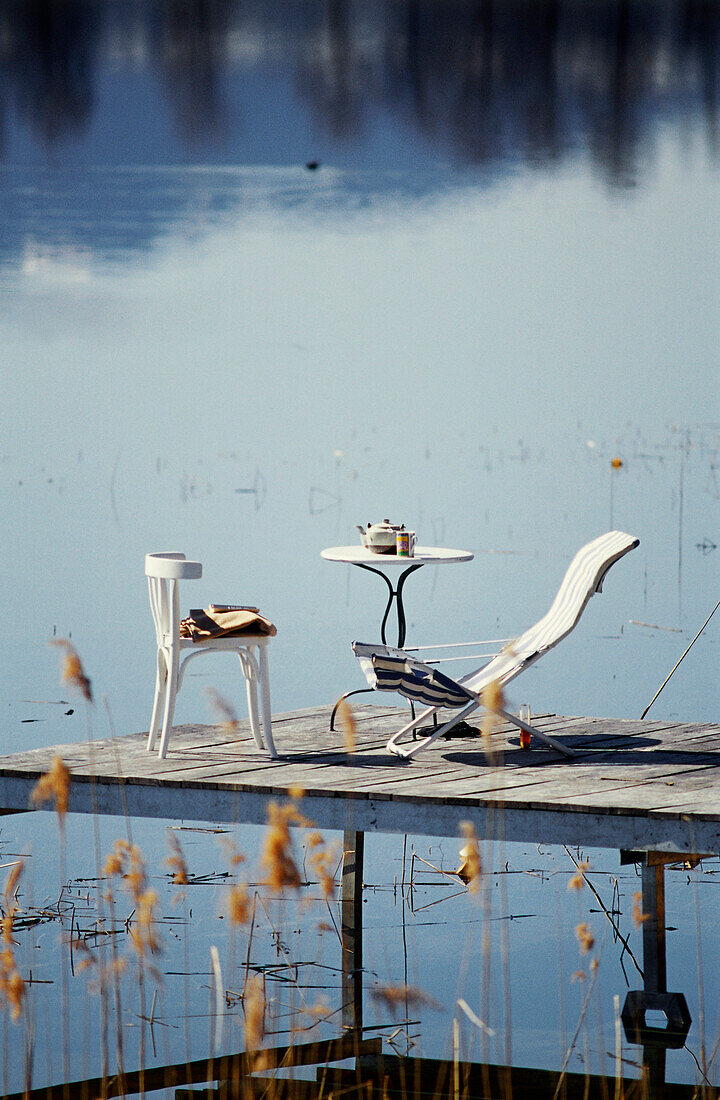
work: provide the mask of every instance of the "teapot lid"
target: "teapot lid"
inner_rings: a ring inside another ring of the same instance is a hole
[[[368,531],[371,527],[375,531],[394,531],[404,529],[404,524],[391,524],[388,518],[384,518],[383,520],[377,523],[373,524],[368,523]]]

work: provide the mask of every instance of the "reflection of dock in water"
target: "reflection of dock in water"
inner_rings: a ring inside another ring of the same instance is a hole
[[[651,852],[623,852],[622,859],[642,866],[643,948],[643,990],[628,992],[621,1016],[626,1043],[642,1047],[642,1077],[630,1079],[620,1074],[620,1058],[615,1075],[569,1072],[566,1068],[548,1069],[465,1061],[459,1056],[445,1060],[389,1053],[383,1043],[383,1024],[364,1026],[363,1006],[364,992],[362,953],[363,927],[362,897],[364,834],[345,830],[341,892],[342,1034],[328,1040],[293,1043],[115,1074],[110,1077],[60,1083],[8,1096],[6,1100],[73,1100],[152,1093],[175,1087],[175,1100],[214,1096],[224,1100],[258,1100],[269,1096],[276,1100],[329,1100],[340,1095],[346,1100],[371,1100],[375,1095],[387,1100],[509,1100],[513,1098],[605,1100],[612,1096],[633,1100],[690,1100],[698,1095],[696,1085],[665,1083],[665,1052],[684,1045],[691,1022],[684,995],[666,991],[664,875],[666,865],[678,854]],[[664,1013],[665,1027],[647,1023],[646,1012]]]
[[[696,1100],[698,1093],[696,1085],[664,1084],[662,1093],[650,1092],[642,1079],[569,1072],[560,1080],[559,1071],[499,1065],[406,1057],[379,1053],[380,1039],[349,1033],[343,1040],[226,1056],[153,1068],[142,1073],[136,1071],[105,1082],[101,1078],[56,1085],[7,1096],[5,1100],[94,1100],[97,1096],[114,1097],[175,1087],[175,1100],[235,1100],[253,1100],[270,1097],[274,1100],[330,1100],[342,1096],[344,1100],[372,1100],[373,1095],[388,1100],[554,1100],[556,1093],[566,1100],[606,1100],[617,1095],[626,1100],[644,1100],[648,1095],[654,1100]],[[258,1053],[264,1059],[268,1056],[281,1068],[316,1066],[314,1078],[291,1078],[251,1072]],[[325,1056],[352,1063],[349,1068],[330,1065]],[[192,1084],[205,1086],[187,1089]]]
[[[304,811],[322,828],[454,836],[461,820],[470,820],[479,836],[493,837],[501,809],[504,838],[539,843],[578,843],[612,848],[720,853],[720,725],[542,715],[534,720],[540,729],[578,752],[571,761],[546,748],[520,749],[515,730],[494,734],[495,761],[487,761],[481,738],[441,741],[407,765],[388,754],[385,743],[407,711],[366,705],[355,707],[355,751],[345,751],[341,734],[329,732],[330,705],[273,716],[273,727],[280,758],[273,762],[254,748],[247,721],[231,732],[221,726],[187,725],[174,728],[168,757],[163,761],[145,750],[146,733],[31,750],[0,758],[0,807],[6,811],[27,811],[33,786],[59,754],[72,772],[69,811],[223,822],[265,823],[267,797],[282,797],[292,785],[304,788]]]

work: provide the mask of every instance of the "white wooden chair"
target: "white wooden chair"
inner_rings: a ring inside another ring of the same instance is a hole
[[[414,655],[416,651],[393,649],[387,646],[353,642],[352,648],[372,688],[399,692],[413,703],[419,702],[427,708],[394,734],[387,743],[389,752],[409,760],[483,705],[482,691],[494,681],[503,687],[530,666],[567,636],[575,627],[591,597],[601,591],[604,578],[611,567],[626,554],[640,544],[638,539],[619,531],[611,531],[595,539],[579,550],[570,565],[550,610],[541,620],[509,643],[491,660],[469,674],[455,680],[433,668],[439,661],[420,661]],[[574,756],[574,751],[530,725],[523,719],[499,707],[497,713],[510,722],[566,756]],[[437,714],[441,708],[454,709],[459,712],[408,746],[398,743]]]
[[[155,694],[147,744],[148,751],[153,750],[160,730],[159,758],[165,758],[173,721],[176,696],[182,685],[183,674],[190,660],[204,653],[215,652],[237,653],[245,679],[251,729],[258,748],[266,748],[273,760],[277,757],[272,735],[268,656],[270,637],[258,635],[227,636],[194,642],[189,638],[180,637],[179,581],[201,578],[202,566],[200,562],[187,560],[181,552],[147,554],[145,560],[145,572],[148,578],[149,596],[157,643],[157,662]],[[258,687],[262,717],[262,733],[260,729],[258,713]]]

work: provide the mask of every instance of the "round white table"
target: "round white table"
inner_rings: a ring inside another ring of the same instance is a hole
[[[387,585],[389,592],[387,603],[381,624],[381,641],[387,645],[385,628],[394,599],[396,604],[398,630],[397,647],[401,649],[405,642],[406,622],[403,600],[403,587],[409,575],[424,566],[465,562],[472,560],[474,556],[471,551],[415,545],[413,557],[398,556],[394,554],[378,554],[358,544],[354,545],[333,547],[321,551],[321,556],[326,560],[350,564],[380,576]],[[330,718],[330,730],[334,730],[335,717],[341,702],[353,695],[369,692],[374,689],[364,688],[345,693],[335,704]],[[393,571],[404,566],[395,586],[383,570]]]
[[[406,621],[403,600],[403,587],[409,575],[424,566],[466,562],[472,560],[474,556],[471,551],[416,545],[412,557],[376,553],[360,545],[350,545],[327,548],[321,552],[321,556],[326,560],[350,564],[374,573],[381,577],[388,586],[389,596],[381,624],[381,641],[386,644],[386,623],[394,600],[396,604],[397,620],[398,625],[397,648],[403,648],[406,634]],[[405,567],[398,578],[396,588],[383,570],[393,571]]]

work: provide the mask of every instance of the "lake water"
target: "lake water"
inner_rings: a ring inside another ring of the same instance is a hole
[[[355,525],[388,516],[417,530],[421,543],[471,549],[472,563],[424,570],[406,586],[409,639],[420,643],[514,634],[544,613],[571,556],[581,543],[614,526],[639,536],[641,548],[619,565],[571,638],[512,687],[511,702],[560,713],[637,717],[718,601],[720,465],[719,7],[701,2],[569,2],[228,3],[4,5],[0,10],[0,319],[2,378],[0,477],[9,638],[0,675],[0,752],[86,738],[85,710],[59,687],[52,637],[71,637],[94,685],[94,736],[145,730],[152,700],[153,643],[143,568],[145,552],[177,548],[204,562],[203,580],[186,590],[188,605],[256,601],[279,627],[270,655],[274,712],[325,703],[361,683],[348,643],[376,637],[385,593],[375,578],[319,559],[322,547],[356,541]],[[448,965],[459,997],[497,1001],[495,1060],[558,1068],[585,992],[565,981],[578,968],[566,882],[574,867],[566,852],[512,846],[489,853],[503,934],[492,940],[499,987],[478,992],[477,906],[466,897],[442,901],[426,924],[395,885],[403,838],[374,838],[366,854],[368,939],[365,983],[404,976],[444,1004]],[[668,915],[681,928],[668,947],[694,1018],[689,1044],[698,1058],[698,959],[705,965],[708,1040],[717,1035],[715,963],[698,947],[694,914],[713,913],[713,862],[690,874],[668,872]],[[718,720],[718,615],[709,624],[654,705],[654,718]],[[34,905],[58,894],[56,831],[52,818],[36,815],[2,825],[2,862],[24,851]],[[98,1071],[94,1042],[64,1047],[46,1026],[62,984],[49,959],[55,986],[32,986],[39,1041],[33,1083],[82,1074]],[[194,919],[168,933],[164,969],[186,971],[191,933],[194,971],[207,975],[223,880],[192,889]],[[591,1045],[600,1059],[614,1049],[612,990],[624,989],[622,944],[610,936]],[[176,722],[211,720],[204,689],[233,693],[235,671],[193,666],[177,703]],[[591,855],[604,884],[619,878],[625,935],[640,939],[631,919],[634,869],[619,867],[617,853]],[[86,820],[68,824],[68,879],[95,876]],[[187,994],[194,1056],[209,1042],[208,990],[202,981]],[[438,1016],[422,1008],[422,1052],[447,1056],[451,1004]],[[162,880],[166,824],[133,822],[132,829]],[[408,840],[434,865],[457,866],[457,840]],[[317,915],[289,917],[300,955],[316,959]],[[197,875],[221,867],[215,837],[191,833]],[[188,1027],[167,1023],[158,1062],[185,1057]],[[57,924],[24,936],[26,967],[57,942]],[[693,1055],[668,1054],[669,1079],[696,1080]],[[18,1040],[5,1048],[6,1088],[22,1087]],[[538,988],[568,989],[537,1017]],[[102,822],[103,851],[117,834],[118,822]],[[238,842],[254,852],[259,835],[247,829]],[[64,992],[85,1005],[87,985]],[[539,943],[551,961],[533,969]],[[427,903],[442,895],[436,884],[424,888]],[[509,972],[512,1026],[502,981]]]

